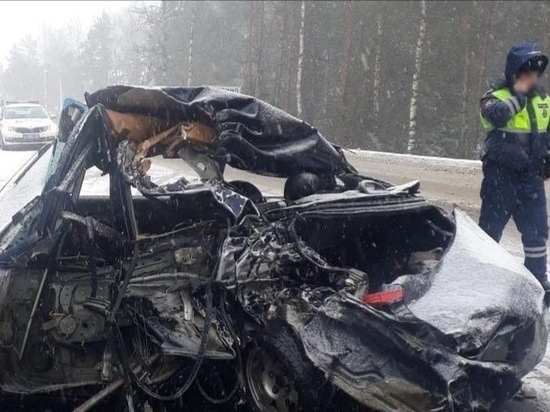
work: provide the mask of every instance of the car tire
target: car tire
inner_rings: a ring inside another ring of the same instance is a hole
[[[307,358],[300,343],[289,327],[283,324],[276,323],[269,326],[266,331],[258,336],[255,342],[250,345],[245,352],[244,361],[244,369],[247,388],[247,404],[251,412],[285,412],[312,411],[320,412],[328,409],[333,392],[332,385],[328,385],[330,390],[319,390],[325,381],[323,375]]]

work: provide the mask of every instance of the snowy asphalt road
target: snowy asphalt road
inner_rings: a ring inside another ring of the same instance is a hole
[[[361,173],[393,182],[398,184],[417,179],[421,181],[423,195],[445,207],[450,207],[454,204],[464,209],[476,219],[479,213],[479,190],[481,179],[480,163],[475,161],[466,161],[399,155],[384,153],[362,152],[358,155],[349,154],[350,160]],[[546,357],[533,372],[526,377],[524,387],[528,395],[534,394],[535,398],[519,402],[510,402],[500,411],[505,412],[550,412],[550,352]],[[0,188],[34,152],[0,152]],[[227,180],[246,179],[255,183],[268,194],[281,194],[284,181],[279,179],[256,176],[234,170],[228,170],[226,174]],[[173,179],[182,173],[182,163],[179,159],[171,160],[153,158],[151,174],[164,181]],[[502,244],[515,256],[521,257],[521,244],[519,235],[512,224],[506,229]],[[82,190],[92,193],[104,192],[106,186],[100,182],[107,177],[100,177],[98,171],[92,171]]]
[[[16,151],[10,152],[0,151],[0,165],[3,165],[0,169],[0,188],[4,187],[3,186],[9,178],[15,174],[24,163],[34,152],[32,151]]]

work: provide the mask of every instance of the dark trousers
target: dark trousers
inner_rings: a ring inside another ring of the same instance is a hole
[[[546,244],[548,236],[548,225],[544,181],[541,176],[523,173],[519,173],[486,160],[483,165],[483,180],[480,193],[482,202],[479,226],[495,240],[499,242],[502,236],[503,230],[511,216],[521,234],[525,258],[525,266],[541,281],[546,280],[547,260]]]

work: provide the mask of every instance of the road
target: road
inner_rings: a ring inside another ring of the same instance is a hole
[[[0,151],[0,164],[3,166],[0,169],[0,189],[4,185],[9,178],[18,171],[18,170],[24,163],[34,152],[28,151],[14,151],[12,152]]]
[[[398,184],[417,179],[421,181],[421,189],[423,195],[444,207],[449,208],[455,205],[465,210],[476,220],[479,214],[479,190],[481,179],[481,169],[480,162],[443,159],[370,152],[362,152],[358,154],[348,153],[349,160],[361,173]],[[531,374],[525,378],[524,389],[531,398],[519,402],[511,401],[500,412],[543,412],[550,411],[550,352]],[[156,157],[152,159],[153,163],[151,174],[157,178],[159,183],[176,178],[182,173],[187,174],[191,171],[183,166],[179,159],[169,160]],[[259,186],[263,191],[273,195],[282,193],[284,181],[280,179],[256,176],[230,169],[225,173],[228,180],[242,179],[251,181]],[[0,188],[33,152],[0,152]],[[521,244],[518,232],[511,223],[505,231],[502,243],[505,248],[519,259],[521,258]],[[91,170],[82,190],[91,194],[104,192],[106,187],[101,181],[107,177],[101,177],[97,170]]]

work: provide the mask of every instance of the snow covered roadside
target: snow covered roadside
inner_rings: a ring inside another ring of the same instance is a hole
[[[387,180],[398,183],[408,180],[417,179],[421,181],[424,188],[431,192],[430,185],[437,183],[456,186],[456,188],[471,188],[476,190],[472,193],[468,193],[467,199],[472,196],[475,203],[479,203],[479,186],[482,176],[480,160],[455,159],[403,154],[358,150],[348,150],[346,154],[351,163],[363,173],[371,174],[376,177],[387,176]],[[462,190],[445,200],[460,204],[465,198]],[[444,197],[446,193],[438,193],[442,191],[438,187],[432,191],[440,197]]]
[[[380,152],[357,149],[350,149],[349,151],[356,155],[361,156],[374,158],[376,157],[381,158],[392,159],[397,162],[404,161],[410,161],[422,163],[428,162],[434,166],[439,166],[443,169],[448,170],[451,166],[452,168],[479,169],[481,166],[481,160],[458,159],[454,158],[436,157],[416,155],[385,152]]]

